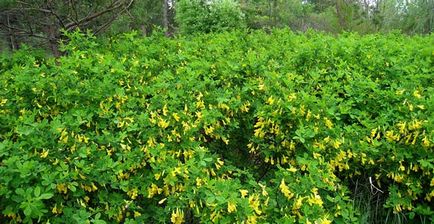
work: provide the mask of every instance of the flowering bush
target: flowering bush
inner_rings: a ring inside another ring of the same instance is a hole
[[[180,33],[185,34],[199,33],[218,32],[226,31],[236,29],[242,29],[246,28],[246,24],[242,10],[238,1],[232,0],[180,0],[176,5],[176,12],[175,19],[179,27]]]
[[[365,211],[355,203],[360,188],[368,188],[368,194],[379,195],[382,209],[392,212],[397,217],[433,221],[434,173],[433,73],[434,61],[433,36],[410,37],[394,34],[361,36],[350,34],[334,37],[318,33],[295,34],[284,30],[276,30],[269,34],[258,32],[247,34],[234,32],[173,39],[168,39],[158,34],[143,39],[131,34],[108,40],[92,40],[77,33],[71,34],[71,44],[64,47],[68,55],[57,59],[47,59],[20,52],[0,59],[0,213],[0,223],[36,222],[101,223],[322,223],[353,223],[361,220]]]

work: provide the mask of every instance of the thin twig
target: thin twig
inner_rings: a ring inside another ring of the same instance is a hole
[[[371,194],[375,188],[376,192],[372,194],[374,194],[374,195],[379,192],[384,193],[381,189],[378,188],[373,184],[372,177],[369,177],[370,186],[371,190]]]
[[[109,12],[119,8],[123,5],[121,1],[116,1],[106,8],[106,9],[88,16],[81,19],[76,22],[69,23],[65,25],[65,29],[69,31],[77,27],[81,24],[88,22],[105,14]]]
[[[131,0],[127,6],[121,11],[115,15],[107,22],[98,28],[94,33],[95,36],[97,34],[106,28],[115,20],[124,12],[130,7],[134,0]]]
[[[44,36],[29,32],[29,31],[19,28],[11,26],[9,26],[3,23],[0,23],[0,26],[3,26],[9,29],[12,29],[20,32],[13,32],[16,34],[27,36],[38,37],[36,38],[46,39],[48,40],[49,38]]]

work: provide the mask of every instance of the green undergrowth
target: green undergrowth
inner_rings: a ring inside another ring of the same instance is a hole
[[[331,223],[429,223],[434,221],[434,114],[434,36],[406,36],[398,34],[360,36],[348,33],[336,37],[320,33],[296,34],[286,30],[275,30],[270,33],[256,31],[251,33],[236,32],[168,38],[158,34],[143,39],[132,33],[113,38],[101,40],[75,33],[70,34],[71,41],[64,46],[65,56],[55,59],[38,56],[27,49],[0,59],[0,223],[40,222],[61,223]]]

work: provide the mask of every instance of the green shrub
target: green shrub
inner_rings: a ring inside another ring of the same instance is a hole
[[[0,209],[0,223],[40,222],[97,223],[317,223],[396,222],[400,220],[432,222],[434,215],[432,204],[434,194],[433,67],[432,36],[409,37],[398,34],[360,36],[348,33],[338,37],[317,33],[295,34],[285,30],[275,30],[269,34],[233,32],[172,39],[165,38],[162,34],[141,38],[129,33],[114,39],[98,40],[75,33],[70,35],[72,41],[65,46],[66,56],[56,59],[42,59],[22,51],[0,59]]]
[[[175,19],[178,24],[180,32],[184,34],[218,32],[236,29],[240,29],[245,28],[244,16],[238,3],[233,0],[184,0],[177,2]]]

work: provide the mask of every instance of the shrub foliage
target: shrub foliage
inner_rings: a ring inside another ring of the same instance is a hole
[[[365,202],[375,204],[383,213],[369,213],[377,219],[396,217],[400,219],[433,221],[434,179],[434,88],[434,37],[409,37],[396,34],[359,36],[353,33],[335,37],[318,33],[295,34],[285,30],[275,30],[270,33],[256,32],[249,34],[236,32],[170,39],[158,34],[143,39],[129,34],[99,42],[76,33],[70,35],[72,40],[64,49],[68,55],[57,59],[48,59],[23,51],[0,60],[0,223],[48,221],[52,223],[103,223],[107,222],[146,223],[353,223],[363,219],[367,210],[357,202],[361,192],[379,199]]]

